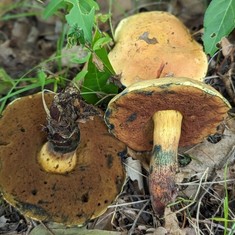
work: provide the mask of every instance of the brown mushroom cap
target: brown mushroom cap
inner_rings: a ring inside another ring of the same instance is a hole
[[[153,123],[152,118],[154,113],[161,110],[177,110],[183,115],[181,135],[179,146],[184,146],[198,143],[204,138],[210,134],[215,132],[217,127],[224,118],[230,106],[227,100],[217,91],[213,88],[201,82],[186,78],[162,78],[135,83],[124,90],[112,99],[109,104],[105,114],[105,120],[111,132],[119,139],[125,143],[131,148],[137,151],[148,151],[152,150],[153,142]]]
[[[121,191],[125,176],[118,154],[125,150],[125,145],[108,133],[107,128],[103,120],[100,116],[95,116],[93,120],[89,120],[85,123],[80,123],[81,141],[77,151],[77,164],[74,170],[66,174],[53,174],[42,170],[37,160],[37,156],[43,144],[47,141],[45,133],[42,129],[46,122],[46,115],[43,107],[41,94],[37,94],[32,96],[24,97],[15,101],[6,108],[0,121],[0,187],[5,199],[22,213],[27,216],[39,220],[43,220],[61,223],[68,225],[82,225],[88,220],[96,217],[103,213]],[[52,95],[45,95],[48,105],[52,100]]]
[[[205,77],[208,65],[206,55],[203,51],[202,46],[193,39],[188,30],[179,19],[167,12],[155,11],[137,14],[126,18],[121,21],[116,29],[114,38],[116,42],[115,46],[109,54],[109,58],[114,69],[117,74],[121,74],[121,81],[124,86],[128,86],[133,83],[143,80],[153,79],[161,77],[171,76],[176,77],[186,77],[201,80]]]

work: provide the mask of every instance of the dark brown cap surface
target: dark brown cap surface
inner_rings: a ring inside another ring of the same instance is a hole
[[[160,78],[162,79],[144,81],[133,84],[111,100],[105,114],[105,120],[111,132],[119,139],[125,143],[134,150],[139,151],[151,151],[153,142],[153,123],[152,118],[154,113],[161,110],[178,110],[183,116],[181,135],[179,146],[184,146],[198,143],[210,134],[214,133],[217,127],[224,118],[230,106],[227,100],[221,96],[221,94],[211,87],[201,82],[186,78]]]
[[[6,108],[0,121],[0,187],[5,199],[14,206],[22,213],[27,216],[39,220],[52,221],[69,225],[79,225],[83,224],[88,220],[96,217],[103,213],[120,192],[124,181],[125,175],[118,154],[125,150],[125,145],[120,142],[108,133],[107,128],[103,120],[100,116],[95,116],[93,120],[89,120],[85,123],[80,123],[81,141],[77,151],[78,158],[76,167],[73,171],[66,174],[53,174],[43,171],[37,161],[37,156],[42,146],[46,141],[46,136],[42,129],[46,122],[46,115],[43,107],[41,94],[37,94],[29,97],[25,97],[15,101]],[[46,95],[47,104],[53,99],[52,95]]]

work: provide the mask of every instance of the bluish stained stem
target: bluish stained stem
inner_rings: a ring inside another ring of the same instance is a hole
[[[160,111],[154,114],[153,118],[154,124],[154,134],[153,138],[154,145],[150,165],[150,170],[149,185],[152,203],[153,208],[155,212],[161,215],[164,213],[164,209],[167,204],[174,199],[177,190],[175,184],[175,175],[177,168],[177,161],[178,145],[180,137],[181,132],[181,128],[182,116],[178,111],[172,110],[163,110],[165,111]]]

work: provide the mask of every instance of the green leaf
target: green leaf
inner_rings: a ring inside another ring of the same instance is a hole
[[[73,80],[75,83],[80,81],[80,80],[84,79],[84,78],[88,72],[86,69],[81,70],[76,76],[75,76]]]
[[[3,68],[0,68],[0,95],[4,94],[14,85],[14,81],[13,80],[6,72]]]
[[[114,84],[108,83],[108,80],[112,74],[110,72],[105,66],[104,68],[102,61],[97,62],[93,62],[98,59],[97,58],[96,54],[92,54],[88,63],[88,69],[87,67],[88,72],[85,77],[84,80],[82,88],[82,93],[81,93],[84,99],[89,103],[95,104],[96,103],[101,99],[103,99],[106,95],[111,94],[116,94],[118,90],[118,89]],[[98,63],[102,64],[98,66]]]
[[[92,30],[94,23],[95,16],[95,12],[96,8],[92,5],[88,4],[90,1],[89,2],[78,0],[64,0],[72,4],[73,6],[70,11],[69,14],[66,15],[66,19],[68,23],[72,30],[76,29],[79,33],[78,38],[82,40],[82,44],[86,43],[84,42],[92,43]],[[70,38],[74,32],[70,30],[69,34]]]
[[[0,116],[5,106],[7,100],[11,98],[19,95],[25,92],[38,88],[45,88],[41,86],[43,85],[39,83],[39,82],[37,83],[29,84],[26,86],[18,89],[14,91],[13,92],[13,87],[9,90],[7,95],[3,96],[4,97],[0,98]],[[55,79],[47,79],[44,85],[47,85],[55,83]],[[15,84],[14,85],[15,87]]]
[[[43,17],[46,19],[54,14],[56,11],[64,6],[64,0],[51,0],[47,6],[46,7],[43,13]]]
[[[103,23],[107,22],[111,17],[111,14],[104,14],[98,13],[96,16],[97,20],[102,22]]]
[[[39,70],[37,74],[39,82],[41,85],[42,90],[43,89],[45,85],[47,77],[47,76],[43,70]]]
[[[111,74],[114,75],[115,73],[115,71],[113,69],[108,57],[108,54],[105,48],[101,48],[101,49],[95,51],[96,53],[96,54],[103,63],[104,65]],[[93,43],[92,48],[94,51],[94,48],[97,42],[101,40],[103,38],[103,34],[98,30],[97,29],[94,35]]]
[[[93,53],[89,59],[88,64],[88,69],[87,67],[88,72],[84,79],[82,90],[82,95],[85,100],[89,103],[94,104],[105,97],[110,94],[117,94],[118,90],[117,86],[109,82],[109,78],[115,73],[112,67],[108,58],[108,54],[105,48],[101,46],[106,39],[97,29],[94,35],[92,46],[92,50],[95,46],[97,49]]]
[[[212,219],[213,221],[222,222],[226,222],[224,221],[229,222],[235,223],[235,220],[231,220],[220,217],[213,217]]]
[[[75,58],[75,55],[73,58],[71,55],[71,62],[74,63],[82,64],[88,62],[89,59],[91,55],[90,51],[89,53],[88,51],[87,55],[86,55],[83,57],[78,57],[77,54]]]
[[[82,28],[81,27],[80,28],[76,22],[69,30],[68,35],[68,47],[70,47],[74,46],[78,44],[85,45],[86,42],[84,32]]]
[[[235,25],[235,0],[212,0],[206,11],[204,18],[204,32],[203,41],[206,53],[210,54],[212,56],[218,49],[217,45],[221,40],[224,37],[230,34],[233,29],[234,29]]]
[[[93,48],[94,51],[101,49],[103,46],[111,42],[112,40],[107,34],[106,36],[99,39],[94,43]]]
[[[95,8],[95,10],[99,10],[99,6],[98,3],[93,0],[88,0],[84,1],[84,0],[83,1],[79,0],[81,1],[80,3],[81,9],[82,9],[84,13],[88,13],[92,8]]]

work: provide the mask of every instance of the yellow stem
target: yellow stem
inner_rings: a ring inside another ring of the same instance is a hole
[[[177,168],[177,162],[178,146],[181,133],[181,129],[182,117],[181,113],[175,110],[165,110],[156,112],[153,116],[154,127],[153,142],[153,151],[150,163],[150,170],[149,185],[151,197],[153,208],[155,212],[161,215],[164,213],[164,208],[169,202],[173,200],[176,195],[175,175]]]
[[[43,146],[41,150],[38,155],[38,161],[41,166],[43,170],[54,173],[63,174],[67,173],[71,171],[75,168],[77,160],[76,151],[76,150],[73,151],[69,153],[64,153],[55,152],[52,147],[50,143],[51,142],[46,142]]]

